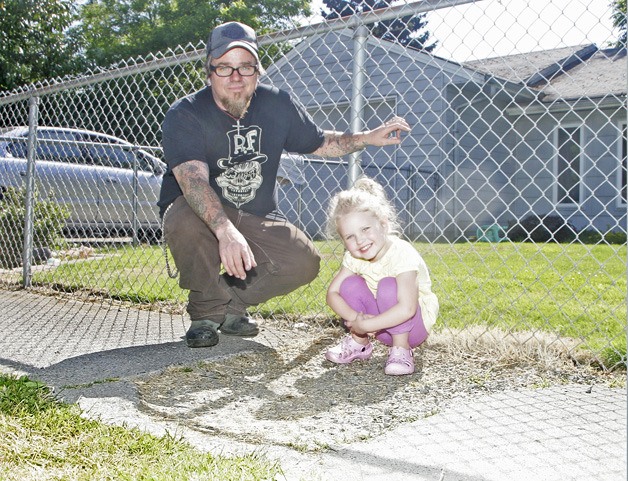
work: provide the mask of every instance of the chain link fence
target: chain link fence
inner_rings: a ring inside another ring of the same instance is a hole
[[[286,156],[277,193],[281,210],[316,241],[325,260],[317,281],[294,293],[258,307],[258,316],[330,323],[334,318],[325,305],[325,290],[341,258],[342,246],[323,237],[327,200],[362,172],[382,183],[396,204],[406,237],[414,242],[429,266],[442,309],[435,329],[463,335],[473,327],[474,336],[509,336],[524,332],[523,343],[548,334],[574,357],[612,368],[625,364],[626,288],[626,50],[615,45],[611,8],[594,1],[574,0],[562,11],[552,2],[449,1],[401,2],[390,8],[334,20],[297,19],[292,29],[260,36],[266,82],[290,92],[323,128],[343,131],[373,128],[393,115],[404,116],[413,129],[396,148],[371,148],[339,160]],[[186,295],[170,277],[159,241],[161,229],[155,204],[164,167],[160,145],[160,126],[170,103],[204,86],[203,45],[178,47],[75,78],[50,80],[0,96],[0,184],[3,200],[0,210],[0,284],[6,289],[27,289],[92,301],[111,311],[130,304],[182,323]],[[387,21],[423,14],[436,47],[432,52],[404,46],[372,31]]]

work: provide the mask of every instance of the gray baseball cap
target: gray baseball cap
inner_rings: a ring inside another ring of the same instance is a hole
[[[208,39],[206,47],[206,56],[214,58],[220,58],[228,51],[236,47],[244,48],[254,55],[259,64],[258,46],[256,34],[252,28],[244,24],[237,22],[227,22],[214,28]]]

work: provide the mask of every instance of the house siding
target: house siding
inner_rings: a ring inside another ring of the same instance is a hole
[[[592,101],[588,109],[568,108],[560,101],[539,111],[539,93],[521,84],[500,80],[469,68],[370,37],[367,43],[366,74],[363,93],[365,101],[365,128],[374,128],[393,114],[401,115],[411,124],[412,130],[398,147],[379,148],[369,147],[359,154],[364,173],[382,182],[395,202],[408,237],[436,239],[444,236],[449,239],[474,236],[477,226],[495,223],[503,225],[512,224],[531,214],[560,214],[578,229],[593,225],[600,230],[625,229],[625,205],[618,201],[618,151],[619,125],[626,108],[600,109]],[[271,83],[292,93],[308,110],[323,129],[350,130],[354,40],[348,32],[334,32],[304,41],[268,70]],[[322,236],[326,205],[333,194],[348,185],[346,157],[343,163],[332,168],[321,160],[308,162],[307,186],[288,194],[279,205],[289,212],[299,190],[300,202],[308,207],[300,213],[306,231],[314,237]],[[583,129],[581,166],[584,173],[581,203],[574,207],[557,206],[554,198],[556,185],[554,131],[562,124],[581,125]],[[537,113],[526,111],[532,105]]]
[[[515,175],[515,184],[521,195],[513,203],[513,212],[519,220],[533,213],[538,215],[558,214],[568,221],[578,230],[592,226],[601,231],[625,229],[626,213],[616,202],[620,193],[616,183],[616,175],[618,167],[617,144],[622,136],[618,126],[623,114],[616,110],[602,109],[553,116],[549,113],[520,118],[517,123],[517,128],[522,140],[516,151],[516,158],[521,167]],[[556,180],[554,169],[554,160],[556,155],[553,134],[558,127],[565,125],[579,125],[582,129],[581,181],[583,185],[583,198],[579,204],[574,206],[556,206],[553,197],[553,191]]]
[[[402,116],[412,125],[412,131],[399,147],[383,148],[368,147],[360,155],[363,172],[384,184],[390,197],[394,198],[402,224],[406,226],[406,234],[411,237],[433,235],[437,232],[436,192],[440,183],[438,170],[447,156],[441,142],[448,128],[444,121],[443,89],[452,79],[443,73],[443,69],[434,64],[422,64],[404,54],[386,51],[383,47],[369,45],[366,66],[367,75],[364,87],[366,128],[373,128],[394,114]],[[290,92],[307,108],[319,125],[326,129],[349,130],[350,102],[352,92],[353,42],[348,35],[328,34],[335,38],[313,40],[295,57],[276,65],[277,69],[269,69],[269,78],[274,85]],[[301,223],[308,234],[316,238],[324,235],[325,209],[331,196],[348,184],[346,165],[331,168],[323,161],[308,162],[308,188],[288,187],[281,190],[279,198],[280,209],[294,222],[295,211],[290,204],[298,201],[307,206],[307,212],[301,211]],[[333,54],[328,45],[337,44]],[[374,105],[390,105],[378,110]],[[343,42],[344,48],[338,48],[338,42]]]

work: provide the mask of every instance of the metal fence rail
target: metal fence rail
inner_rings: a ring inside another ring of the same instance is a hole
[[[307,287],[315,300],[294,309],[312,318],[332,318],[324,303],[324,290],[342,253],[338,245],[323,237],[328,198],[362,172],[382,182],[397,208],[408,239],[415,241],[428,262],[442,307],[437,329],[464,332],[471,324],[511,332],[551,333],[576,356],[585,351],[607,368],[625,361],[626,289],[626,50],[614,47],[610,7],[601,10],[594,1],[576,0],[571,7],[582,14],[575,19],[562,12],[558,20],[552,3],[532,2],[519,7],[543,25],[547,17],[582,34],[578,41],[539,33],[531,47],[516,47],[533,36],[515,11],[492,15],[502,7],[498,1],[427,1],[403,3],[388,9],[331,21],[299,19],[292,29],[260,37],[267,74],[262,81],[290,91],[324,129],[355,130],[376,126],[394,114],[406,117],[413,130],[399,147],[392,149],[369,148],[340,162],[306,157],[287,167],[287,180],[278,191],[280,208],[320,244],[325,264],[318,283]],[[7,215],[0,216],[0,252],[6,253],[0,283],[8,288],[26,287],[95,299],[106,307],[113,299],[144,304],[158,315],[181,316],[185,295],[168,276],[160,248],[139,242],[159,237],[155,203],[159,169],[161,120],[172,101],[204,86],[203,51],[175,47],[147,59],[132,59],[119,68],[34,85],[0,96],[0,185],[6,200],[9,186],[28,187],[24,224]],[[369,27],[384,20],[424,13],[439,47],[432,53],[406,47],[371,35]],[[89,222],[88,240],[51,241],[38,223],[48,202],[63,205],[78,223]],[[101,133],[129,142],[107,157],[118,161],[122,151],[132,154],[128,163],[104,165],[90,149],[104,144]],[[281,317],[292,314],[279,299],[260,307],[259,314]],[[502,33],[492,41],[483,22],[465,26],[462,19],[476,16],[493,18],[490,30]],[[90,131],[83,135],[52,137],[47,126]],[[462,53],[478,37],[480,46],[492,42],[493,50]],[[13,127],[28,127],[23,139],[14,138]],[[18,245],[22,262],[7,262]],[[70,147],[47,148],[59,140]],[[120,245],[120,237],[133,240]]]

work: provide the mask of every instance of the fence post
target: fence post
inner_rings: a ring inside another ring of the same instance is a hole
[[[626,342],[628,343],[628,295],[626,298],[626,324],[624,329],[625,333]],[[627,195],[625,200],[626,206],[626,224],[624,227],[628,233],[628,193]],[[626,135],[628,137],[628,109],[626,109],[625,115],[626,125],[625,129]],[[627,159],[625,158],[621,158],[622,167],[625,169],[628,169],[628,165],[626,165]],[[626,79],[626,88],[628,91],[628,61],[626,64],[627,81]],[[628,356],[624,356],[624,367],[628,368]],[[626,274],[628,277],[628,255],[625,261]],[[624,39],[623,47],[628,49],[628,39]],[[623,142],[628,142],[628,138],[622,139]],[[624,21],[628,21],[625,14],[624,16]],[[626,191],[628,192],[628,186]]]
[[[34,96],[29,98],[29,127],[27,143],[27,170],[26,179],[24,233],[22,258],[23,272],[23,287],[30,287],[32,275],[31,269],[33,246],[34,202],[35,180],[35,160],[37,136],[38,113],[39,97]]]
[[[139,173],[138,160],[138,153],[139,149],[135,146],[130,150],[133,155],[133,170],[132,193],[132,246],[136,248],[139,244],[139,221],[138,217],[139,203],[139,181],[138,177]]]
[[[366,50],[366,43],[368,35],[368,29],[363,24],[356,29],[354,36],[354,53],[352,83],[351,114],[351,131],[354,133],[362,131],[364,127],[363,116],[364,118],[364,95]],[[349,158],[348,187],[352,186],[361,174],[361,150],[350,154]]]

